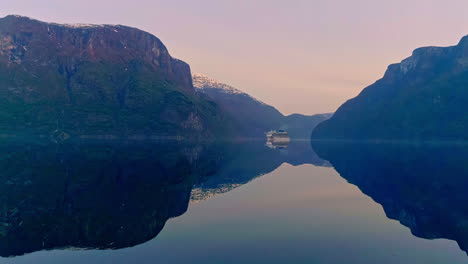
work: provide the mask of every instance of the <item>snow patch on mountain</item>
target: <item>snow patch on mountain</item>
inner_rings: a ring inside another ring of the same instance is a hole
[[[67,23],[63,24],[57,23],[47,23],[47,24],[53,25],[58,26],[62,26],[70,28],[93,28],[106,27],[110,26],[112,27],[116,25],[97,24],[77,23]],[[7,19],[12,18],[18,19],[29,20],[44,24],[47,22],[40,21],[36,19],[31,18],[27,16],[17,15],[9,15],[5,17],[3,17]],[[1,16],[0,19],[2,19]]]
[[[92,24],[77,23],[71,24],[60,24],[54,23],[52,24],[60,25],[71,28],[93,28],[104,27],[108,25]]]
[[[219,89],[231,94],[245,94],[245,93],[229,85],[221,83],[205,75],[197,73],[193,73],[193,84],[195,88],[200,89]]]
[[[232,94],[243,95],[249,97],[258,102],[262,104],[266,104],[259,100],[238,89],[226,84],[220,82],[205,75],[198,73],[193,73],[193,84],[194,88],[203,92],[203,90],[210,89],[215,89],[227,94]]]

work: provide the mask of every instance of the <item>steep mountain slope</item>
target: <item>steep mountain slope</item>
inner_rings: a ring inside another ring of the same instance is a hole
[[[457,46],[447,47],[432,47],[420,48],[414,51],[412,56],[397,64],[390,65],[383,78],[365,89],[355,98],[348,101],[340,107],[331,119],[319,125],[312,134],[313,139],[348,139],[369,140],[380,139],[403,140],[468,140],[468,37],[464,37]]]
[[[200,94],[205,95],[216,103],[228,114],[230,118],[234,120],[235,126],[242,135],[257,137],[263,137],[265,132],[274,129],[286,129],[292,138],[308,138],[311,132],[317,124],[329,118],[331,114],[321,114],[310,116],[295,114],[289,116],[285,116],[272,106],[266,104],[239,90],[226,84],[221,83],[202,74],[193,74],[193,80],[194,86]]]
[[[213,135],[222,117],[218,114],[219,110],[215,104],[197,97],[193,88],[189,65],[179,60],[172,58],[163,43],[153,35],[137,29],[118,25],[62,25],[51,23],[46,23],[20,16],[8,16],[0,20],[0,133],[49,134],[56,129],[70,134],[129,135]]]

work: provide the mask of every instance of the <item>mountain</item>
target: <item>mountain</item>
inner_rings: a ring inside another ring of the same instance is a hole
[[[185,62],[172,58],[163,43],[156,37],[139,29],[118,25],[57,24],[43,22],[20,16],[8,16],[0,19],[0,134],[18,133],[47,135],[55,131],[61,131],[73,135],[175,135],[179,136],[196,135],[210,136],[220,131],[223,118],[216,104],[198,97],[193,89],[190,67]]]
[[[242,135],[256,137],[263,137],[265,132],[274,129],[286,129],[292,138],[309,138],[311,132],[317,124],[329,118],[332,114],[321,114],[309,116],[294,114],[289,116],[285,116],[274,107],[266,104],[243,92],[229,85],[220,82],[201,74],[193,74],[193,82],[194,86],[199,93],[206,96],[218,104],[223,111],[234,121],[234,125]]]
[[[234,121],[236,126],[240,129],[242,134],[255,135],[263,136],[266,131],[279,128],[279,123],[284,117],[277,109],[260,101],[245,93],[231,86],[221,83],[202,74],[193,74],[193,82],[194,86],[201,94],[205,94],[210,99],[217,103]]]
[[[328,113],[323,114],[318,114],[309,116],[300,114],[292,114],[284,117],[282,123],[280,127],[288,131],[290,135],[294,138],[306,139],[310,138],[311,131],[313,131],[317,125],[326,120],[330,118],[334,114]]]
[[[313,131],[312,138],[317,139],[343,139],[372,140],[376,139],[395,140],[468,140],[468,35],[455,46],[447,47],[428,47],[416,49],[410,57],[397,64],[390,65],[383,78],[366,88],[356,97],[348,101],[340,107],[331,119],[322,123]]]

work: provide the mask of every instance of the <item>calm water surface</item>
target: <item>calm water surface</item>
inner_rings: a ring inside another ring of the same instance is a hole
[[[285,149],[270,149],[260,142],[197,144],[180,143],[94,142],[58,144],[15,142],[2,142],[0,165],[1,216],[0,239],[0,263],[272,263],[466,263],[468,244],[468,195],[465,190],[468,185],[468,149],[463,146],[432,145],[346,144],[314,144],[314,148],[307,142],[293,142]]]

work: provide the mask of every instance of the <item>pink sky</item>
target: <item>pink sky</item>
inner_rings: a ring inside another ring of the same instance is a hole
[[[363,88],[381,77],[389,64],[398,62],[410,55],[414,48],[431,45],[442,46],[455,45],[461,37],[468,34],[468,0],[394,0],[390,1],[374,0],[254,0],[134,0],[130,1],[118,0],[1,0],[0,16],[19,14],[50,22],[123,24],[139,28],[155,34],[166,44],[172,55],[189,63],[192,67],[192,71],[202,73],[238,88],[277,108],[285,114],[296,113],[310,114],[333,111],[346,100],[357,95]]]

